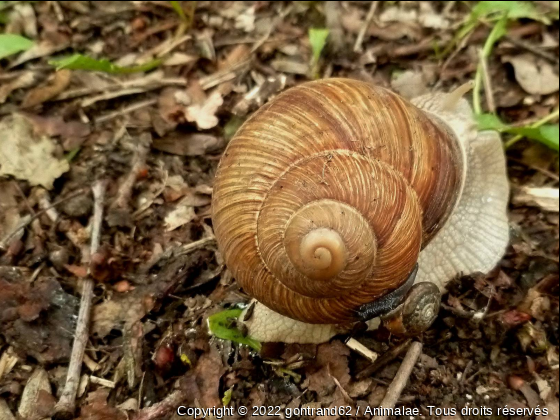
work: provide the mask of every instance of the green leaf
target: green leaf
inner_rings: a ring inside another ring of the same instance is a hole
[[[219,338],[236,342],[247,345],[256,351],[260,351],[262,345],[258,341],[243,335],[235,326],[233,320],[238,318],[243,310],[238,308],[236,309],[231,309],[216,313],[208,318],[208,326],[211,333]]]
[[[327,38],[329,34],[329,29],[325,29],[309,28],[309,38],[312,49],[313,57],[313,63],[317,63],[319,61],[322,51],[325,47]]]
[[[24,37],[18,35],[12,34],[0,34],[0,59],[7,57],[16,53],[30,49],[34,44],[34,42]]]
[[[179,16],[182,21],[187,22],[187,18],[183,10],[179,1],[170,1],[171,6],[172,6],[175,11]]]
[[[225,125],[223,129],[223,134],[225,138],[229,141],[234,136],[237,131],[245,121],[245,118],[244,118],[234,115]]]
[[[57,60],[50,60],[49,64],[55,66],[57,70],[63,69],[96,71],[114,74],[126,74],[138,72],[145,72],[155,68],[161,64],[161,60],[159,59],[152,60],[142,65],[127,67],[121,67],[116,65],[105,59],[98,60],[90,57],[79,54],[75,54],[75,55],[65,58]]]
[[[559,125],[557,124],[555,125],[549,124],[538,127],[511,127],[506,130],[508,133],[515,134],[531,139],[538,141],[552,149],[558,152],[559,150]]]
[[[523,137],[541,142],[541,143],[558,152],[559,150],[559,125],[549,124],[538,126],[530,126],[514,127],[506,124],[497,116],[493,114],[480,114],[474,116],[478,126],[478,130],[494,130],[503,133],[513,134],[519,136],[514,141]]]
[[[224,395],[222,399],[222,403],[225,408],[231,401],[233,386],[224,392]]]
[[[523,1],[480,1],[472,10],[470,19],[477,20],[481,18],[504,13],[508,15],[510,19],[514,20],[524,18],[540,21],[546,24],[550,23],[549,19],[536,9],[536,8],[531,2]]]
[[[509,127],[506,124],[502,122],[500,118],[494,114],[485,113],[476,115],[474,116],[478,126],[478,130],[482,131],[487,130],[493,130],[501,132]]]
[[[485,57],[489,57],[493,48],[494,44],[503,36],[507,33],[507,28],[506,30],[509,15],[505,14],[495,25],[489,35],[486,41],[483,49],[483,53]]]
[[[80,151],[81,149],[81,147],[77,147],[73,149],[66,154],[65,154],[64,158],[70,163],[76,156]]]

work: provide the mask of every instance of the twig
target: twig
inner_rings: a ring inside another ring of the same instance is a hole
[[[376,11],[379,4],[379,1],[372,1],[368,13],[364,22],[361,27],[355,42],[354,48],[354,52],[360,52],[363,40]]]
[[[47,191],[41,188],[39,188],[36,193],[40,207],[42,208],[42,212],[44,211],[53,223],[57,223],[59,216],[58,212],[54,208],[54,207],[50,202],[49,196]],[[79,230],[77,233],[69,230],[65,232],[65,234],[72,244],[77,248],[81,250],[82,254],[82,259],[87,256],[87,245],[83,244],[81,238],[87,237],[84,231],[85,230],[81,224]],[[42,213],[38,213],[38,215]]]
[[[556,64],[558,60],[554,55],[542,50],[535,46],[525,41],[516,38],[506,34],[503,38],[510,42],[516,46],[521,48],[548,61],[553,64]]]
[[[115,111],[105,114],[100,117],[95,119],[95,122],[99,124],[123,115],[130,113],[148,106],[155,105],[159,99],[149,99],[144,101],[138,102],[131,105]]]
[[[371,363],[375,362],[378,357],[378,353],[374,352],[362,344],[354,338],[349,338],[346,342],[346,344],[349,348],[358,353],[364,357],[370,360]]]
[[[16,228],[10,233],[3,238],[0,242],[0,249],[4,249],[6,245],[10,242],[13,237],[17,235],[19,231],[25,228],[32,222],[45,213],[49,213],[49,210],[83,193],[85,189],[79,189],[79,190],[70,195],[51,204],[45,207],[40,211],[36,213],[32,216],[30,215],[24,216]]]
[[[491,113],[495,113],[496,109],[494,97],[491,80],[490,76],[488,72],[487,60],[481,50],[479,52],[479,63],[482,74],[482,78],[485,94],[488,109]]]
[[[177,390],[168,395],[163,401],[141,410],[134,416],[133,415],[132,420],[146,420],[159,419],[175,411],[180,404],[186,399],[187,395],[183,390]]]
[[[545,175],[552,179],[556,182],[560,182],[560,177],[556,174],[544,168],[539,167],[526,162],[520,159],[516,159],[514,158],[508,157],[508,160],[525,166],[536,171],[540,172]]]
[[[111,206],[113,208],[127,209],[129,205],[129,201],[131,196],[133,187],[137,179],[139,171],[144,167],[149,149],[153,139],[149,133],[144,133],[139,136],[133,160],[132,167],[119,187],[116,197]]]
[[[395,405],[407,383],[411,373],[422,350],[422,343],[418,342],[413,342],[409,348],[401,365],[398,370],[381,403],[381,407],[391,409],[395,407]],[[374,420],[383,420],[387,419],[387,415],[373,417]]]
[[[83,280],[80,306],[70,361],[65,385],[60,399],[55,407],[55,411],[59,417],[66,418],[71,418],[75,410],[75,402],[77,390],[80,380],[81,367],[89,333],[89,324],[91,312],[94,283],[92,279],[88,277]],[[92,189],[94,197],[94,209],[92,229],[90,255],[94,255],[99,250],[101,228],[103,217],[103,211],[105,196],[105,181],[99,181],[94,184]]]
[[[409,346],[412,340],[408,339],[386,352],[373,363],[361,371],[356,375],[356,379],[360,380],[369,377],[395,359]]]

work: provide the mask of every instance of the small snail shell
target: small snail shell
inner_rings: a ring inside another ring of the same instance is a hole
[[[416,336],[426,330],[435,320],[438,315],[441,299],[438,287],[434,283],[422,282],[414,285],[408,293],[402,304],[390,313],[383,317],[385,327],[394,334],[401,335]]]
[[[278,313],[308,323],[338,323],[354,321],[357,307],[385,295],[403,284],[418,258],[420,252],[444,224],[456,205],[464,185],[465,157],[455,133],[434,115],[425,112],[391,91],[359,81],[346,79],[327,79],[299,85],[286,91],[262,107],[245,122],[228,145],[216,174],[213,197],[213,224],[218,244],[227,265],[247,293]]]

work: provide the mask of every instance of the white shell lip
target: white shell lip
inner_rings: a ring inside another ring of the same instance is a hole
[[[509,230],[507,212],[510,190],[508,181],[506,160],[500,136],[496,131],[477,132],[471,107],[465,99],[461,99],[453,109],[444,109],[445,94],[432,94],[413,99],[413,103],[446,123],[455,133],[465,154],[467,164],[461,194],[456,206],[446,223],[427,246],[421,252],[419,258],[419,269],[416,282],[428,281],[434,283],[443,291],[449,281],[458,275],[466,275],[478,272],[486,273],[492,270],[504,256],[509,242]]]

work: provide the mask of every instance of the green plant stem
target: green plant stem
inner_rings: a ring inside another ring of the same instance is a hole
[[[538,121],[529,126],[532,128],[537,128],[559,117],[559,108],[558,108],[550,114]],[[516,135],[505,143],[504,146],[505,149],[508,149],[524,137],[524,136],[520,135]]]
[[[480,98],[480,90],[482,82],[483,72],[481,61],[487,59],[491,53],[494,45],[505,33],[505,27],[507,23],[507,14],[504,14],[500,20],[495,24],[487,38],[482,50],[480,53],[480,59],[477,67],[477,71],[475,77],[475,82],[473,90],[473,109],[476,114],[481,114],[482,110]]]

